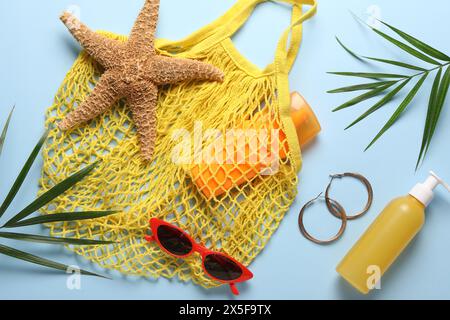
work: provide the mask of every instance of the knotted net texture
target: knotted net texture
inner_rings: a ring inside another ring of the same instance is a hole
[[[214,190],[208,198],[192,180],[209,176],[187,164],[181,165],[172,162],[173,151],[181,142],[172,137],[174,130],[185,129],[192,134],[196,122],[200,121],[204,129],[217,129],[224,133],[231,128],[243,128],[259,117],[257,112],[265,112],[265,128],[280,126],[282,130],[288,118],[280,120],[280,108],[277,96],[277,69],[256,76],[248,72],[229,54],[232,49],[220,42],[197,54],[177,55],[212,63],[225,73],[224,83],[188,82],[161,88],[158,99],[157,115],[158,125],[154,161],[149,163],[142,160],[139,143],[129,109],[122,103],[118,103],[110,112],[79,128],[66,133],[52,129],[43,151],[44,164],[40,193],[44,192],[73,173],[96,160],[101,160],[95,171],[44,209],[43,215],[66,211],[79,211],[119,209],[120,213],[104,218],[48,226],[53,236],[111,240],[118,243],[114,245],[93,247],[70,247],[74,252],[105,268],[117,270],[124,274],[152,277],[178,278],[184,281],[191,281],[207,288],[219,285],[204,274],[200,257],[196,254],[184,260],[173,258],[162,252],[155,243],[147,244],[143,238],[149,228],[149,219],[155,217],[176,224],[209,248],[225,252],[248,266],[262,250],[296,197],[298,166],[293,159],[287,143],[281,144],[280,154],[284,154],[276,175],[251,177],[247,182],[221,192],[217,197]],[[52,127],[80,104],[93,88],[102,70],[86,53],[82,52],[67,75],[46,115],[46,127]],[[232,169],[242,172],[241,177],[255,167],[236,165]],[[125,37],[104,33],[112,38],[125,40]],[[210,138],[201,143],[205,148],[212,143]],[[295,136],[288,136],[288,142],[297,141]],[[214,182],[204,183],[214,189]],[[220,165],[213,170],[224,170]],[[210,179],[215,179],[215,172]]]

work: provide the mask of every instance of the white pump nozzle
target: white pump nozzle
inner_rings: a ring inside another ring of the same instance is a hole
[[[433,199],[433,191],[438,185],[442,185],[444,187],[450,192],[450,186],[446,183],[438,176],[432,171],[430,171],[430,175],[424,183],[418,184],[411,190],[409,194],[418,200],[426,206],[428,206]]]

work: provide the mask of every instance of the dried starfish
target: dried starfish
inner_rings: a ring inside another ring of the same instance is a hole
[[[154,38],[159,12],[159,0],[147,0],[136,21],[128,41],[124,43],[117,40],[110,39],[92,31],[71,14],[66,11],[60,18],[72,34],[90,55],[104,67],[105,71],[90,96],[74,111],[69,114],[59,125],[60,130],[69,130],[98,116],[108,110],[121,98],[125,98],[132,111],[134,121],[136,125],[141,144],[141,149],[145,160],[151,160],[153,155],[156,136],[156,113],[158,85],[173,84],[188,80],[200,80],[223,81],[224,74],[214,66],[199,61],[161,56],[157,54],[154,45]]]

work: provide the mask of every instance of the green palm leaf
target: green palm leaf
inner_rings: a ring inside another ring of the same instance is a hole
[[[438,95],[436,99],[437,107],[437,111],[433,118],[433,120],[431,128],[431,135],[433,135],[435,131],[439,117],[446,99],[450,85],[450,67],[448,67],[442,79]]]
[[[87,220],[105,217],[111,215],[118,213],[118,211],[89,211],[85,212],[77,212],[59,213],[47,215],[40,216],[24,220],[16,221],[17,222],[9,221],[3,226],[6,228],[13,228],[41,224],[59,222],[65,222],[76,221]]]
[[[338,75],[343,76],[356,77],[374,79],[382,79],[393,78],[397,79],[408,78],[408,76],[406,75],[395,74],[385,73],[372,73],[352,72],[328,72],[328,74]]]
[[[26,220],[22,220],[48,203],[72,187],[92,171],[95,167],[95,163],[79,171],[55,186],[39,197],[19,213],[7,222],[7,226],[0,227],[9,227],[24,226],[52,222],[71,221],[91,219],[106,216],[117,212],[113,211],[70,213],[65,213],[34,218]],[[0,232],[0,238],[23,241],[53,244],[84,245],[91,246],[112,244],[115,242],[86,239],[63,238],[8,232]],[[30,169],[41,149],[47,137],[47,133],[45,133],[38,142],[28,158],[5,199],[0,208],[0,219],[14,199],[21,187]],[[66,265],[46,259],[0,244],[0,254],[31,263],[58,270],[67,271],[70,267]],[[2,150],[7,132],[14,108],[13,108],[10,113],[0,136],[0,155]],[[80,269],[80,274],[91,275],[106,278],[102,275]]]
[[[422,160],[425,155],[426,148],[427,148],[431,140],[430,131],[432,123],[436,110],[437,104],[436,104],[442,73],[442,69],[439,69],[434,81],[430,95],[427,113],[424,130],[421,147],[418,159],[416,165],[416,170],[417,170]]]
[[[434,65],[440,65],[440,63],[426,55],[407,45],[396,39],[391,37],[383,32],[371,27],[372,30],[379,35],[387,40],[401,49],[417,58]]]
[[[59,244],[78,245],[87,246],[102,245],[113,244],[116,242],[110,241],[105,241],[84,239],[66,238],[61,238],[44,236],[27,234],[16,233],[4,232],[0,232],[0,238],[4,238],[9,239],[22,241],[42,243],[51,244]]]
[[[383,92],[393,85],[395,83],[390,83],[374,89],[355,98],[339,106],[332,111],[335,112],[354,105],[371,98]]]
[[[48,130],[41,138],[30,155],[17,178],[8,194],[0,208],[0,218],[4,214],[7,209],[17,194],[30,170],[30,169],[41,149],[48,135]]]
[[[379,21],[396,33],[405,40],[415,47],[427,54],[437,59],[445,61],[450,61],[450,57],[436,49],[423,42],[412,36],[386,23],[387,22]]]
[[[384,85],[389,82],[400,83],[396,87],[349,125],[346,129],[350,128],[381,108],[385,105],[393,100],[396,95],[400,92],[409,81],[417,77],[421,77],[415,86],[396,110],[389,120],[368,146],[366,150],[372,146],[397,120],[411,102],[419,90],[428,75],[437,70],[437,74],[433,84],[428,103],[428,107],[420,151],[416,165],[416,170],[424,159],[427,153],[439,121],[442,111],[450,86],[450,56],[434,48],[420,40],[382,21],[381,22],[402,39],[396,39],[389,35],[368,25],[358,17],[352,13],[355,18],[364,25],[366,25],[374,32],[405,52],[414,57],[431,64],[434,66],[428,68],[399,61],[387,59],[359,55],[350,49],[336,36],[336,39],[340,46],[347,52],[359,60],[369,60],[403,68],[417,71],[417,73],[410,75],[404,75],[392,73],[346,72],[331,72],[331,74],[356,77],[367,78],[378,80],[377,82],[348,86],[328,91],[330,93],[337,93],[350,92],[362,90],[378,90]],[[369,92],[365,95],[359,96],[337,108],[333,111],[339,110],[363,101],[372,94]],[[403,43],[401,40],[407,40]],[[445,67],[447,69],[444,74]]]
[[[362,56],[355,53],[342,43],[342,42],[337,36],[336,39],[340,46],[351,55],[356,58],[356,59],[361,60],[365,59],[384,63],[393,65],[413,70],[420,71],[426,71],[426,69],[418,66],[416,66],[409,64],[403,62],[385,59],[375,58],[374,57]]]
[[[367,147],[365,151],[369,149],[397,120],[411,102],[423,84],[426,79],[429,73],[425,73],[409,93],[404,100],[400,105],[386,124],[380,131]]]
[[[6,136],[9,126],[12,116],[13,112],[15,108],[16,107],[13,107],[10,112],[6,122],[3,128],[2,133],[0,137],[0,155],[1,155],[3,148],[4,142],[6,138]]]
[[[359,55],[355,53],[346,46],[343,43],[337,36],[335,37],[340,46],[352,56],[359,60],[362,60],[360,56]]]
[[[36,256],[10,247],[5,246],[0,244],[0,254],[31,263],[58,270],[66,272],[70,267],[67,265],[56,262]],[[80,269],[80,273],[84,275],[88,275],[95,276],[108,279],[105,276],[95,273],[83,270]]]
[[[410,79],[407,79],[407,80],[403,82],[395,88],[384,97],[378,102],[359,117],[348,126],[344,129],[346,130],[352,127],[356,124],[388,103],[405,87],[407,83],[409,83]]]
[[[34,212],[38,210],[47,204],[51,201],[59,196],[72,187],[86,176],[96,167],[97,163],[93,163],[67,178],[43,194],[34,201],[10,220],[5,225],[10,225],[28,216]]]
[[[402,62],[398,61],[385,59],[370,57],[364,56],[364,58],[374,61],[381,62],[387,64],[389,64],[405,68],[418,71],[427,71],[427,69]]]
[[[417,58],[418,58],[426,62],[437,65],[441,64],[428,56],[422,53],[394,38],[393,38],[385,33],[369,25],[363,21],[357,16],[352,12],[352,14],[359,22],[368,27],[373,31],[382,37],[401,49]]]
[[[441,113],[444,104],[450,87],[450,67],[448,67],[442,78],[442,79],[438,94],[436,98],[436,111],[432,119],[430,131],[430,141],[429,141],[425,152],[427,152],[432,138],[434,135]]]
[[[340,93],[357,91],[374,89],[387,84],[394,84],[398,82],[396,81],[379,81],[377,82],[368,83],[344,87],[328,91],[327,93]]]

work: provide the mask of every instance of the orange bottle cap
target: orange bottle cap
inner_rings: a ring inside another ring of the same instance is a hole
[[[313,140],[321,131],[321,126],[315,114],[310,106],[301,95],[297,92],[293,92],[291,95],[291,109],[292,107],[291,116],[293,121],[296,128],[297,134],[299,141],[300,146],[304,146]]]

